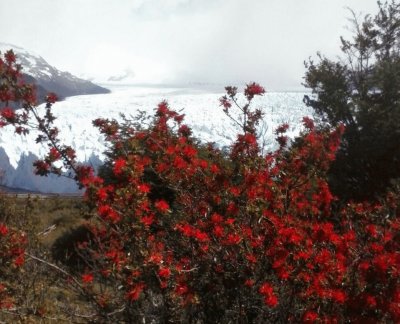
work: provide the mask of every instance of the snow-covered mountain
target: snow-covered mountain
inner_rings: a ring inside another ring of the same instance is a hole
[[[63,72],[51,65],[44,59],[41,56],[17,46],[0,42],[0,52],[4,53],[11,48],[17,56],[17,62],[21,64],[23,68],[22,72],[27,83],[35,83],[37,87],[38,98],[39,102],[43,102],[45,95],[49,92],[55,92],[61,100],[62,99],[71,96],[87,94],[96,94],[109,93],[109,90],[103,87],[97,85],[89,81],[81,79],[68,72]]]
[[[206,142],[216,142],[220,147],[230,145],[235,139],[238,130],[224,114],[218,100],[222,93],[215,93],[197,89],[182,88],[118,86],[114,84],[111,88],[113,93],[96,95],[86,95],[70,97],[63,101],[57,103],[52,107],[57,118],[56,123],[60,130],[60,137],[62,141],[76,149],[78,160],[90,163],[95,166],[101,164],[106,143],[101,135],[90,123],[97,117],[118,118],[120,113],[134,116],[140,110],[152,113],[159,102],[164,99],[168,101],[171,107],[186,114],[186,121],[192,128],[195,136]],[[0,185],[22,188],[37,191],[59,193],[68,193],[77,192],[78,188],[72,180],[56,176],[42,177],[33,175],[32,162],[39,157],[43,156],[47,148],[35,143],[35,133],[22,138],[14,133],[13,129],[8,127],[0,129]],[[254,100],[254,105],[262,108],[265,113],[264,123],[261,127],[264,133],[266,148],[270,150],[276,147],[274,131],[278,125],[288,122],[290,126],[288,135],[293,137],[301,130],[301,118],[312,114],[311,110],[302,103],[303,93],[268,93]],[[44,107],[38,108],[43,111]]]

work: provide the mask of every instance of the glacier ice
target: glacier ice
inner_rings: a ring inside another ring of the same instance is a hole
[[[148,87],[114,85],[110,86],[105,85],[113,91],[108,94],[86,95],[70,97],[64,101],[56,103],[53,107],[53,111],[57,119],[55,124],[60,130],[60,136],[61,142],[71,146],[76,150],[78,161],[90,163],[94,166],[98,166],[104,159],[103,153],[106,147],[104,139],[91,122],[96,118],[119,118],[120,112],[132,117],[140,110],[152,113],[159,102],[165,99],[169,102],[171,108],[180,111],[186,115],[186,123],[192,127],[193,134],[204,142],[214,142],[221,147],[230,145],[235,139],[238,130],[224,114],[218,100],[222,94],[210,91],[186,88]],[[33,174],[32,162],[46,153],[46,146],[34,143],[36,137],[34,132],[26,136],[20,136],[14,133],[13,127],[5,127],[0,130],[0,184],[5,186],[49,193],[75,193],[79,191],[77,185],[70,179],[54,176],[40,177]],[[286,123],[290,125],[288,136],[293,137],[300,132],[302,117],[312,115],[311,110],[302,103],[303,93],[279,93],[267,93],[267,94],[254,100],[254,106],[262,108],[265,113],[264,126],[267,149],[271,150],[275,148],[274,131],[279,124]],[[38,110],[43,112],[45,106],[41,105]]]

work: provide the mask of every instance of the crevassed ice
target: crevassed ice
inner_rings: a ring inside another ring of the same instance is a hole
[[[218,100],[222,94],[183,88],[132,87],[112,86],[110,94],[90,95],[71,97],[62,102],[56,103],[53,107],[53,112],[57,118],[56,125],[60,130],[60,138],[63,143],[70,145],[76,150],[78,160],[98,166],[104,158],[105,142],[103,137],[92,124],[92,120],[98,117],[119,119],[120,113],[134,116],[140,110],[145,111],[152,115],[158,103],[163,100],[167,100],[172,108],[186,115],[185,119],[187,124],[192,127],[194,135],[204,142],[215,142],[219,147],[228,146],[235,140],[238,129],[223,112]],[[14,134],[14,130],[10,127],[6,127],[0,130],[0,185],[44,192],[61,193],[77,192],[78,188],[73,181],[62,177],[38,177],[33,174],[32,162],[46,153],[46,147],[35,143],[36,134],[33,132],[25,137]],[[262,127],[267,150],[273,150],[277,146],[274,140],[274,130],[283,123],[288,123],[290,127],[288,133],[290,137],[296,136],[301,129],[301,123],[302,117],[312,115],[311,110],[302,103],[304,93],[287,93],[277,92],[267,94],[254,100],[254,107],[260,107],[265,112],[265,116]],[[43,111],[45,106],[41,106],[38,110]]]

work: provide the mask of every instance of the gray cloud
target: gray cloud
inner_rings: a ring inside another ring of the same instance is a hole
[[[349,14],[345,7],[349,6],[357,11],[374,13],[377,7],[375,0],[224,0],[71,0],[38,0],[34,1],[18,0],[9,1],[0,0],[0,41],[12,43],[33,50],[58,67],[80,75],[105,79],[112,75],[121,75],[127,68],[135,72],[136,81],[157,83],[168,82],[207,82],[225,84],[245,82],[254,80],[263,83],[268,89],[287,89],[300,88],[304,71],[303,62],[307,57],[315,55],[318,50],[331,56],[338,54],[339,36],[348,33],[345,28]]]

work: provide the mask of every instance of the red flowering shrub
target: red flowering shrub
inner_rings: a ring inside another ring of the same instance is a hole
[[[33,95],[33,88],[20,82],[20,71],[21,67],[15,64],[15,54],[11,51],[4,53],[4,57],[0,57],[0,108],[0,127],[10,124],[16,124],[16,133],[24,133],[24,128],[18,123],[22,123],[26,120],[25,116],[17,114],[9,106],[11,103],[20,101],[25,102],[31,102]],[[14,300],[9,292],[8,285],[6,279],[13,276],[18,269],[24,264],[24,255],[26,243],[26,237],[24,233],[10,226],[0,216],[0,309],[6,308],[10,308],[14,306]]]
[[[76,163],[73,150],[60,144],[57,139],[57,131],[52,125],[51,105],[54,99],[48,100],[46,117],[36,119],[42,134],[38,140],[49,142],[52,148],[47,157],[36,163],[39,174],[60,173],[61,169],[54,167],[53,162],[61,158],[74,173],[75,179],[86,189],[85,198],[98,215],[88,226],[94,239],[78,244],[79,251],[88,266],[80,276],[85,293],[98,308],[98,316],[111,321],[139,321],[157,318],[167,322],[286,322],[325,323],[377,321],[396,322],[400,321],[400,246],[399,195],[393,192],[380,203],[350,204],[341,209],[333,208],[335,199],[330,192],[326,179],[326,174],[337,150],[343,130],[341,126],[331,132],[318,129],[309,118],[304,118],[304,132],[289,145],[285,135],[287,124],[275,130],[280,149],[263,156],[257,140],[257,126],[262,116],[261,110],[251,108],[251,99],[266,92],[257,83],[250,83],[244,91],[245,105],[239,105],[237,88],[227,87],[227,95],[219,100],[227,116],[240,125],[241,130],[227,155],[211,144],[199,144],[184,121],[184,117],[171,109],[166,102],[160,102],[148,127],[143,127],[139,121],[95,120],[94,124],[104,134],[110,145],[107,166],[98,176],[89,168]],[[12,122],[17,127],[22,127],[24,120],[17,112]],[[232,109],[238,109],[241,117],[236,119]],[[7,114],[2,117],[4,123],[11,123]]]
[[[146,129],[129,121],[119,125],[116,121],[100,120],[94,121],[111,143],[107,181],[96,176],[87,182],[86,198],[97,208],[102,224],[91,227],[97,241],[84,246],[82,250],[91,261],[92,281],[122,288],[110,291],[103,306],[109,310],[124,307],[125,317],[160,315],[169,320],[198,320],[217,322],[230,320],[267,321],[341,322],[347,320],[361,321],[372,318],[396,321],[398,317],[399,263],[399,247],[394,238],[399,236],[398,197],[394,195],[379,205],[346,206],[343,210],[332,212],[334,199],[326,182],[326,173],[339,145],[342,126],[332,132],[317,129],[309,118],[304,118],[304,132],[287,148],[286,124],[276,130],[281,147],[275,152],[262,157],[258,144],[256,128],[262,113],[250,108],[251,95],[263,94],[253,83],[244,92],[248,102],[242,109],[242,130],[227,156],[211,145],[199,145],[188,131],[181,133],[184,119],[163,102],[158,107],[151,126]],[[230,111],[238,102],[236,88],[227,88],[227,95],[220,100],[228,116],[234,118]],[[163,301],[156,309],[146,309],[145,305],[156,297]]]
[[[12,308],[14,305],[14,301],[11,295],[8,293],[7,284],[4,280],[8,277],[12,277],[15,273],[24,263],[24,255],[26,243],[27,243],[25,234],[13,228],[9,228],[6,224],[0,223],[0,309],[5,308]]]

